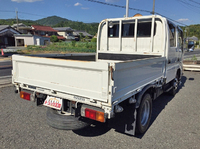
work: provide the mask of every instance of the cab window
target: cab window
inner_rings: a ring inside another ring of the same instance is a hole
[[[134,37],[134,35],[135,23],[125,23],[125,21],[122,25],[122,37]]]
[[[108,30],[108,37],[119,37],[119,23],[113,23],[115,24],[111,23],[110,24],[112,25],[109,25]]]
[[[182,30],[178,29],[178,37],[179,47],[183,52],[183,34]]]
[[[168,22],[169,30],[170,46],[171,47],[175,47],[176,45],[176,29],[174,25],[172,23]]]

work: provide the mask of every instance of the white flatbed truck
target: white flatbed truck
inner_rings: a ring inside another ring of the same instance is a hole
[[[132,135],[139,133],[143,133],[148,129],[151,117],[152,109],[152,101],[164,92],[169,92],[174,96],[181,81],[182,71],[183,45],[183,33],[180,27],[177,26],[165,18],[158,15],[151,15],[149,16],[143,16],[124,18],[106,19],[101,22],[98,27],[97,48],[94,60],[87,60],[56,58],[50,58],[29,56],[13,55],[12,58],[13,67],[12,74],[12,82],[16,88],[16,93],[19,93],[21,98],[36,102],[37,106],[42,105],[49,107],[47,111],[47,123],[51,126],[60,129],[80,129],[90,124],[92,120],[98,121],[104,123],[116,117],[120,119],[114,123],[121,126],[123,132]],[[122,117],[127,119],[122,121]]]

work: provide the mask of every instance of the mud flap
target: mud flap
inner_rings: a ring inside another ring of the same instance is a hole
[[[137,105],[133,104],[130,104],[126,102],[119,105],[124,108],[124,111],[120,113],[116,113],[114,118],[110,120],[109,119],[108,126],[110,127],[114,129],[115,129],[115,131],[123,133],[134,136],[135,135],[136,121],[136,116],[137,112],[135,106]]]

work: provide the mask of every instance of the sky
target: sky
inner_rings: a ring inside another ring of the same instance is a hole
[[[23,19],[36,20],[55,15],[64,18],[74,21],[80,21],[85,23],[100,22],[104,19],[111,18],[120,18],[125,16],[126,12],[125,8],[116,7],[95,2],[91,2],[91,0],[5,0],[0,0],[0,19],[7,19],[16,18],[16,11],[18,11],[18,15],[19,19]],[[200,24],[200,0],[155,0],[155,12],[181,23],[183,23],[178,25],[184,26],[185,25]],[[129,7],[132,8],[129,12],[129,17],[133,16],[138,13],[145,15],[151,15],[150,13],[153,9],[153,0],[129,0]],[[93,1],[98,1],[109,4],[113,5],[126,6],[126,0],[92,0]]]

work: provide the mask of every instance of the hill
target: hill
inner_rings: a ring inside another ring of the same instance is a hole
[[[16,20],[17,19],[0,19],[0,25],[8,25],[12,26],[12,25],[17,23]],[[24,25],[30,26],[34,24],[35,25],[39,24],[38,23],[34,21],[30,20],[23,20],[19,19],[18,22],[21,23],[26,24]]]
[[[64,21],[68,21],[68,19],[63,18],[56,16],[52,16],[45,18],[34,21],[37,22],[39,24],[49,26],[53,26],[59,23]]]
[[[82,30],[88,32],[90,34],[95,35],[97,33],[98,27],[98,23],[85,23],[76,21],[72,21],[67,19],[56,16],[53,16],[49,17],[34,21],[38,23],[38,24],[54,27],[69,27],[75,30]]]
[[[75,30],[82,30],[87,32],[92,35],[95,35],[97,33],[98,27],[98,23],[85,23],[76,21],[72,21],[67,19],[56,16],[52,16],[45,18],[34,21],[30,20],[23,20],[19,19],[18,23],[22,23],[28,26],[35,25],[42,25],[54,27],[70,27]],[[16,19],[0,19],[0,25],[8,25],[13,26],[11,25],[16,24]]]

